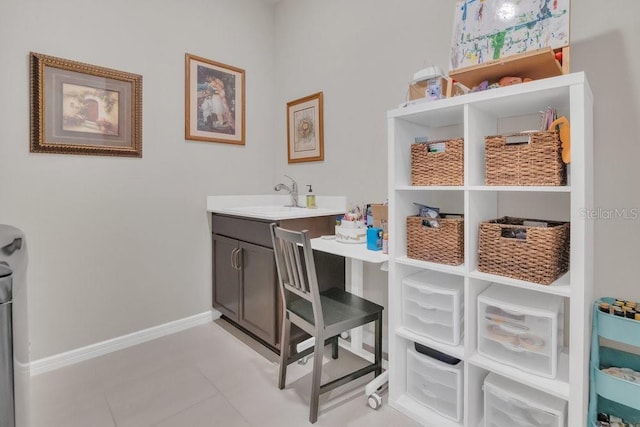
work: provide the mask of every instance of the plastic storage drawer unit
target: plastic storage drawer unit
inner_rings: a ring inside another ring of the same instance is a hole
[[[478,353],[525,371],[549,378],[555,378],[557,369],[558,359],[563,343],[563,297],[493,284],[478,296]]]
[[[495,374],[491,372],[484,380],[484,399],[485,427],[511,427],[515,426],[538,427],[565,427],[565,422],[567,405],[565,401]]]
[[[458,422],[462,419],[463,407],[463,361],[454,366],[418,353],[410,347],[407,351],[407,394],[423,405],[443,416]]]
[[[427,271],[410,276],[403,279],[403,325],[416,333],[450,345],[459,345],[463,334],[463,278]]]

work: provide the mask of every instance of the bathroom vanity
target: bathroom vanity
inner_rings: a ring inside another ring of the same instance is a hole
[[[280,351],[280,334],[282,318],[282,308],[273,248],[269,228],[271,223],[276,223],[281,227],[293,230],[308,230],[311,238],[334,233],[335,220],[344,212],[344,197],[332,204],[319,198],[318,209],[295,208],[285,207],[288,198],[281,196],[211,196],[207,200],[207,208],[211,216],[212,250],[212,305],[227,320],[277,353]],[[329,287],[345,287],[345,265],[343,257],[323,252],[314,252],[319,282]],[[300,330],[292,331],[292,345],[306,339],[306,335]]]

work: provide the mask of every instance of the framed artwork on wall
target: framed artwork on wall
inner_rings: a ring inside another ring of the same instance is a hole
[[[31,152],[46,153],[142,157],[142,76],[112,69],[31,52],[30,61]]]
[[[185,139],[193,140],[245,145],[245,70],[189,54],[185,54]]]
[[[294,100],[287,103],[287,130],[288,152],[288,163],[292,163],[318,161],[324,160],[323,121],[323,93],[319,92],[306,97]]]
[[[535,51],[547,47],[555,49],[569,46],[570,26],[570,0],[538,0],[525,2],[513,0],[489,1],[457,0],[455,9],[450,69],[454,70],[494,61],[511,56]]]

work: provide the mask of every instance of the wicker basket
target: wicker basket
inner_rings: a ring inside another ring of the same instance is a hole
[[[485,181],[486,185],[517,185],[528,186],[532,185],[547,186],[557,186],[566,184],[566,167],[561,157],[561,142],[556,132],[550,131],[519,133],[507,135],[487,136],[485,140],[485,155],[486,171]],[[509,143],[513,141],[525,141],[518,143]]]
[[[419,216],[411,216],[407,217],[407,255],[409,258],[443,264],[454,265],[458,265],[464,263],[464,218],[453,218],[447,219],[444,214],[442,218],[438,219],[439,225],[437,228],[424,226],[423,223],[426,219]]]
[[[411,173],[412,185],[417,186],[433,186],[437,185],[448,186],[459,186],[464,185],[463,161],[464,157],[463,144],[463,138],[423,143],[416,143],[411,145]],[[437,143],[445,143],[445,152],[429,152],[429,146]]]
[[[547,286],[569,270],[570,222],[554,222],[505,217],[491,221],[481,222],[479,228],[479,254],[478,270],[487,273],[510,277]],[[547,222],[547,227],[539,226],[523,225],[523,221]],[[504,236],[519,233],[521,238],[506,237]]]

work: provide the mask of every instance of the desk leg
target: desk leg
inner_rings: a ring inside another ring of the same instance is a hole
[[[349,263],[347,263],[347,277],[345,278],[347,282],[347,290],[357,296],[363,296],[363,261],[351,258]],[[363,327],[359,327],[351,330],[350,334],[351,338],[351,351],[356,354],[361,354],[363,351]]]

